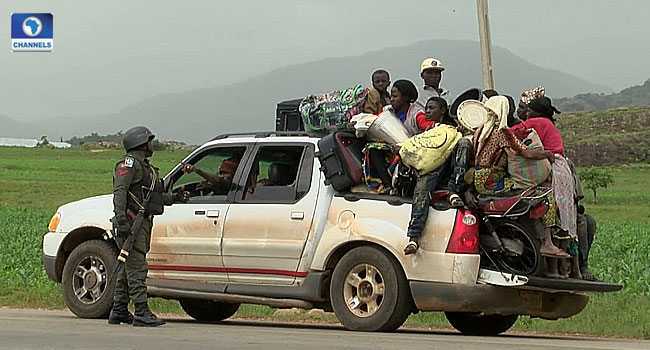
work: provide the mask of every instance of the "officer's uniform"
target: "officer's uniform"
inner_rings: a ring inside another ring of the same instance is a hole
[[[150,248],[150,244],[153,215],[162,214],[164,202],[162,184],[158,176],[158,169],[154,168],[145,155],[147,151],[137,151],[147,144],[155,137],[148,128],[140,126],[130,129],[125,133],[123,142],[128,154],[115,165],[113,177],[113,196],[114,216],[112,220],[115,240],[119,248],[124,247],[125,242],[129,239],[134,220],[140,211],[144,212],[142,224],[137,228],[132,237],[133,243],[128,252],[120,253],[120,258],[126,258],[125,262],[118,262],[115,277],[116,281],[115,285],[113,305],[108,320],[109,324],[131,323],[135,326],[158,326],[164,324],[163,320],[159,319],[149,310],[147,302],[146,281],[148,266],[146,260],[146,255]],[[128,310],[129,299],[133,301],[135,309],[135,318]]]
[[[159,181],[156,171],[152,169],[149,160],[133,153],[128,153],[126,157],[115,165],[113,179],[114,186],[113,195],[113,201],[115,216],[113,220],[117,227],[125,227],[129,226],[148,192],[152,180]],[[135,304],[147,301],[146,286],[145,282],[148,269],[146,255],[150,248],[151,231],[153,223],[151,214],[147,212],[139,230],[135,233],[133,245],[125,264],[119,264],[117,271],[114,298],[115,302],[128,303],[130,298]],[[117,246],[122,247],[128,236],[120,235],[116,237]],[[127,214],[127,210],[132,214],[130,218]]]

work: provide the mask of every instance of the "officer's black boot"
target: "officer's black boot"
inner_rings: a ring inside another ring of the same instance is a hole
[[[125,323],[129,324],[133,323],[133,316],[128,310],[128,303],[122,303],[114,302],[108,319],[108,324],[116,324]]]
[[[147,302],[135,303],[135,316],[133,322],[133,326],[138,326],[153,327],[163,325],[165,324],[165,321],[156,317],[149,309]]]

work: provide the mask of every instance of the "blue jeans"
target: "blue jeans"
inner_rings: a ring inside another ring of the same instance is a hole
[[[466,138],[462,138],[456,145],[447,161],[440,167],[429,173],[419,176],[415,185],[411,213],[411,217],[407,233],[408,237],[420,237],[428,216],[430,201],[430,193],[437,189],[443,189],[459,194],[465,185],[464,177],[466,172],[470,165],[472,152],[472,145],[470,140]],[[438,187],[439,183],[444,184]]]

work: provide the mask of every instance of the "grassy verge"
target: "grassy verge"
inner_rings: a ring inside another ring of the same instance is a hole
[[[47,308],[64,308],[60,286],[48,279],[44,272],[41,259],[42,238],[50,218],[58,206],[64,203],[94,195],[111,192],[111,169],[122,153],[117,151],[93,152],[82,150],[61,150],[6,148],[0,147],[0,186],[3,190],[0,200],[0,306]],[[650,179],[648,164],[612,168],[616,184],[598,192],[599,203],[592,203],[590,193],[585,201],[587,211],[598,219],[598,230],[591,256],[591,264],[596,274],[602,279],[624,284],[624,289],[620,293],[593,295],[585,311],[569,319],[550,321],[521,317],[514,330],[545,332],[575,333],[650,338],[650,269],[650,239],[650,195],[647,184]],[[243,305],[235,317],[244,318],[262,318],[276,320],[336,323],[334,314],[299,310],[279,311],[266,306]],[[450,327],[442,313],[420,313],[410,317],[406,324],[415,327]],[[156,152],[153,161],[164,173],[187,155],[186,151]],[[151,307],[159,313],[182,313],[178,302],[154,299]]]
[[[607,167],[615,179],[615,184],[606,188],[597,190],[597,195],[598,201],[594,203],[594,198],[592,192],[586,188],[584,188],[585,199],[581,202],[585,207],[588,213],[594,216],[599,222],[612,221],[619,221],[650,222],[650,187],[648,183],[650,180],[650,164],[640,164],[630,165],[621,165],[614,167]]]

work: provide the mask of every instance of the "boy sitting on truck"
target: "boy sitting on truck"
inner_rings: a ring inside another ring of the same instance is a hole
[[[363,113],[376,114],[381,112],[384,106],[390,104],[390,95],[387,89],[390,84],[390,77],[388,72],[382,69],[378,69],[372,73],[371,77],[373,88],[369,89],[366,99],[363,106]]]

